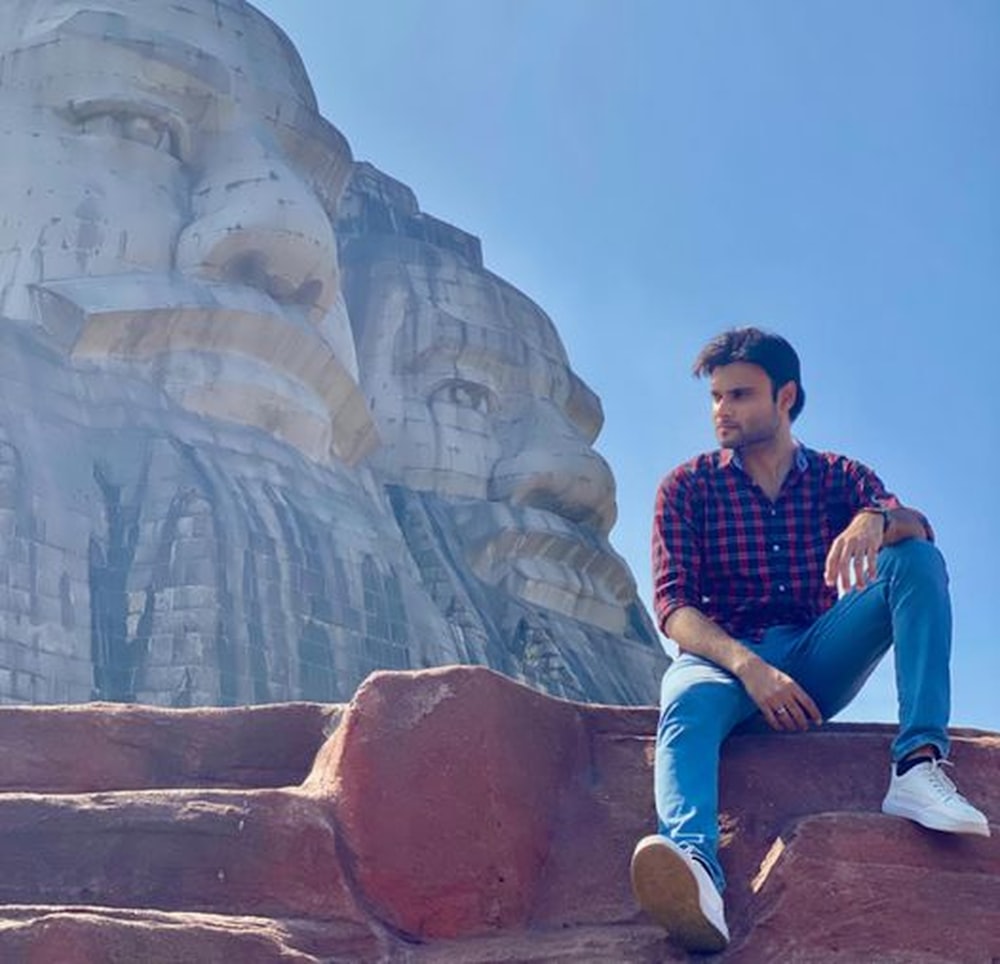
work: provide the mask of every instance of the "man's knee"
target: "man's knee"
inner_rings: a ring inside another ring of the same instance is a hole
[[[722,733],[731,727],[744,697],[741,684],[733,677],[716,667],[677,666],[675,672],[668,670],[664,677],[661,694],[659,733],[698,726],[704,733],[716,728]]]
[[[929,583],[946,589],[948,583],[948,574],[944,557],[936,545],[928,541],[913,538],[881,548],[879,555],[879,574],[891,579]]]

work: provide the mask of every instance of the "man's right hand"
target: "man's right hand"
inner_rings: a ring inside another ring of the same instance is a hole
[[[740,667],[736,673],[750,697],[758,707],[768,724],[774,729],[780,731],[804,731],[809,729],[811,723],[818,726],[823,722],[822,715],[812,698],[794,679],[757,656],[753,656]]]

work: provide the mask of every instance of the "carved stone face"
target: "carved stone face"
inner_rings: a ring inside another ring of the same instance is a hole
[[[393,194],[392,182],[361,167],[342,204],[340,225],[348,302],[355,331],[362,383],[384,444],[372,458],[384,479],[409,489],[435,493],[451,503],[452,522],[465,551],[465,561],[481,579],[533,605],[559,612],[613,633],[625,632],[635,595],[635,582],[606,539],[616,514],[614,481],[608,466],[592,447],[603,418],[598,398],[572,371],[551,321],[532,301],[458,249],[414,237],[431,222],[458,242],[462,233],[425,216]],[[399,234],[380,233],[376,211],[385,205],[385,223],[394,222]]]
[[[356,359],[340,290],[335,239],[330,216],[350,167],[350,151],[342,136],[319,115],[306,75],[291,44],[267,19],[239,0],[187,0],[182,4],[120,0],[15,0],[3,31],[0,91],[0,149],[5,157],[30,157],[30,161],[0,167],[5,210],[0,218],[0,312],[4,317],[40,326],[72,357],[118,358],[147,365],[169,394],[197,413],[255,425],[287,440],[321,462],[331,454],[352,462],[375,441],[356,383]]]

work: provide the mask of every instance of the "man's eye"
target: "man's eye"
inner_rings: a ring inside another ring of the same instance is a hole
[[[493,394],[486,386],[463,380],[452,380],[440,386],[431,394],[431,402],[444,402],[475,410],[485,415],[493,411],[495,407]]]
[[[125,110],[106,110],[87,115],[79,119],[79,127],[82,133],[98,134],[136,142],[169,154],[180,160],[180,150],[179,139],[174,129],[166,121],[141,112]]]

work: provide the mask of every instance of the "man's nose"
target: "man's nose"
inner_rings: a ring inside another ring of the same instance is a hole
[[[587,525],[603,535],[609,533],[616,519],[615,484],[609,465],[590,446],[572,423],[551,402],[539,402],[527,416],[519,420],[516,445],[510,445],[511,455],[500,459],[494,467],[487,496],[492,500],[530,506],[553,512],[575,523]]]
[[[261,290],[281,304],[298,304],[322,317],[336,301],[339,283],[335,239],[330,219],[315,194],[283,160],[251,155],[213,164],[192,192],[193,218],[178,239],[175,261],[178,271],[214,280],[249,286]]]

